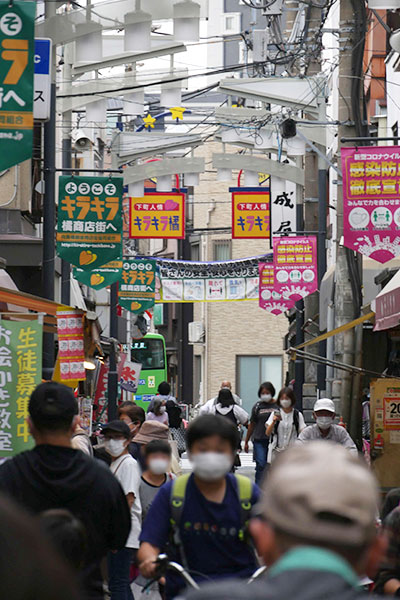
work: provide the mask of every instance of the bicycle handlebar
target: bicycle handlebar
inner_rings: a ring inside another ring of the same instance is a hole
[[[148,582],[142,589],[143,592],[147,591],[152,585],[162,577],[165,576],[167,571],[171,570],[176,572],[183,577],[189,587],[198,590],[199,586],[186,569],[178,563],[170,560],[166,554],[159,554],[155,562],[157,566],[155,577]],[[263,566],[256,570],[247,582],[247,584],[251,584],[267,570],[267,567]]]

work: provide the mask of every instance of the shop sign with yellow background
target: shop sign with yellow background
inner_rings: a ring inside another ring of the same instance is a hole
[[[185,193],[181,192],[169,192],[165,193],[149,192],[143,197],[130,197],[130,232],[129,237],[135,239],[185,239]]]
[[[271,221],[270,214],[270,191],[268,187],[252,188],[244,188],[230,188],[232,195],[232,239],[270,239],[270,225]]]

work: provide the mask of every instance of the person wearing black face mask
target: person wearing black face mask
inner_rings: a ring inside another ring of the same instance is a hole
[[[171,539],[171,544],[168,550],[169,558],[185,565],[199,583],[206,581],[237,576],[244,579],[250,577],[257,567],[255,554],[247,535],[247,524],[252,506],[259,500],[259,488],[243,475],[230,474],[238,442],[238,433],[233,423],[223,417],[215,415],[204,415],[192,420],[187,432],[187,446],[194,474],[186,474],[162,486],[152,503],[144,521],[140,538],[141,544],[138,554],[139,566],[142,576],[152,579],[156,571],[155,559]],[[178,575],[169,571],[166,577],[166,600],[174,599],[185,586],[184,580]]]
[[[277,407],[276,400],[274,399],[275,393],[275,388],[271,382],[265,382],[260,385],[258,392],[259,401],[253,407],[245,442],[245,451],[249,452],[249,440],[253,439],[253,449],[254,459],[256,463],[256,472],[255,479],[256,485],[260,483],[267,467],[267,463],[269,443],[269,439],[266,433],[266,424],[271,415]]]

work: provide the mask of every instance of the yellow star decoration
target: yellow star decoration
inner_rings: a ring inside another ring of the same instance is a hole
[[[154,124],[156,120],[156,119],[149,114],[143,119],[143,120],[145,128],[150,129],[150,128],[154,128]]]
[[[173,107],[168,110],[170,110],[172,119],[181,120],[183,120],[183,113],[184,113],[186,109],[183,107]]]

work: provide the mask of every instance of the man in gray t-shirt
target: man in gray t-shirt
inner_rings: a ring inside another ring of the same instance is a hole
[[[296,442],[298,444],[314,440],[328,440],[340,444],[353,453],[357,454],[358,452],[356,445],[344,427],[334,424],[335,412],[335,407],[333,401],[327,398],[318,399],[314,406],[314,410],[313,414],[316,421],[316,425],[311,425],[305,428],[299,436]]]

